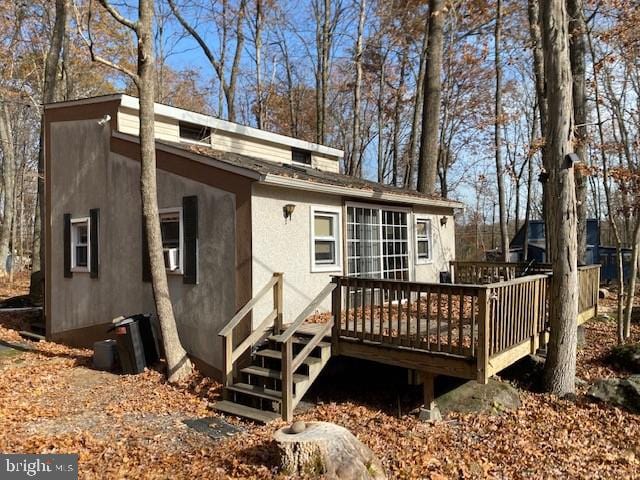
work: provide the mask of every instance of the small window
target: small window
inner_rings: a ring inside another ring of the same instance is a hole
[[[189,142],[205,143],[209,144],[209,138],[211,135],[211,128],[205,126],[184,122],[179,122],[179,131],[180,139]]]
[[[182,227],[182,213],[181,209],[173,209],[171,210],[163,210],[160,214],[160,221],[163,251],[165,266],[168,272],[182,274]]]
[[[432,256],[431,227],[431,220],[429,219],[417,217],[415,225],[416,239],[416,263],[425,263],[431,260]]]
[[[292,162],[300,164],[311,165],[311,153],[308,151],[292,148]]]
[[[71,219],[71,266],[73,271],[80,272],[88,272],[89,270],[90,259],[89,228],[89,218]]]
[[[336,211],[328,211],[312,209],[312,242],[312,271],[335,271],[340,270],[339,231],[339,213]]]

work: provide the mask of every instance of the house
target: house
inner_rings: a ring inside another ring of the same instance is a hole
[[[197,364],[208,374],[220,376],[223,363],[219,330],[278,272],[284,272],[284,322],[293,321],[334,275],[343,275],[436,283],[454,258],[454,212],[463,204],[339,174],[342,151],[165,105],[155,104],[158,200],[165,258],[171,297],[182,343]],[[155,310],[142,231],[139,184],[138,100],[124,93],[45,105],[46,284],[45,303],[46,333],[49,339],[85,346],[105,337],[108,325],[115,316]],[[271,307],[266,300],[254,308],[253,319],[262,319]],[[329,298],[318,308],[331,309]]]
[[[601,281],[610,282],[617,279],[616,247],[602,245],[600,239],[600,227],[598,219],[587,219],[587,236],[586,265],[601,264]],[[528,234],[528,252],[527,259],[542,263],[546,263],[546,250],[545,225],[543,220],[530,220]],[[522,225],[510,243],[510,262],[524,262],[523,250],[524,246],[525,226]],[[623,264],[625,281],[630,273],[631,249],[624,247],[623,252]]]

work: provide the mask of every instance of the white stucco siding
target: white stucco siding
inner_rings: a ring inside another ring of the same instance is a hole
[[[252,227],[253,231],[252,244],[252,286],[254,294],[268,282],[274,272],[284,272],[284,322],[291,322],[329,282],[332,275],[342,275],[342,268],[332,272],[311,272],[311,207],[326,207],[342,209],[342,197],[278,188],[254,183],[252,199]],[[260,303],[254,312],[253,322],[257,325],[272,309],[272,298],[269,294],[266,299]],[[291,219],[285,220],[282,207],[287,204],[295,204],[295,209]],[[331,302],[329,297],[322,306],[326,310],[330,309]],[[343,247],[340,241],[340,255],[343,259]],[[341,214],[341,232],[343,219]]]
[[[452,209],[437,209],[416,206],[413,210],[412,231],[411,235],[415,281],[420,282],[439,282],[439,273],[443,271],[449,271],[449,262],[455,259],[455,224]],[[415,217],[431,219],[432,259],[424,263],[417,263],[415,253],[416,249],[415,240]],[[447,218],[446,224],[442,226],[441,221],[442,218]]]

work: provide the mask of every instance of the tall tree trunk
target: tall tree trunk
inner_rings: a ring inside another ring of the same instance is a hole
[[[400,144],[399,140],[401,119],[400,119],[402,104],[402,98],[404,90],[408,48],[406,47],[402,49],[399,76],[399,83],[396,92],[394,111],[393,132],[392,172],[392,186],[398,186],[398,177],[400,149]]]
[[[554,258],[550,300],[550,337],[544,375],[546,388],[552,393],[562,395],[575,392],[578,300],[576,209],[575,184],[573,166],[568,162],[567,155],[572,152],[572,98],[566,94],[572,86],[568,39],[568,19],[564,0],[545,0],[542,8],[544,67],[547,90],[548,119],[546,136],[547,140],[544,154],[550,167],[549,180],[552,195],[556,203],[553,211],[551,228],[548,233]]]
[[[495,111],[494,134],[495,158],[498,192],[500,231],[502,255],[504,261],[508,261],[509,251],[509,239],[507,223],[507,215],[506,198],[504,180],[504,170],[502,158],[502,140],[501,136],[502,128],[502,76],[501,53],[502,17],[502,0],[497,0],[496,5],[496,17],[494,39],[495,69],[496,78],[495,97]]]
[[[2,182],[3,186],[3,215],[2,224],[0,227],[0,275],[3,276],[7,274],[7,258],[10,252],[10,244],[13,225],[14,213],[14,193],[16,167],[14,129],[13,131],[11,114],[8,104],[4,102],[0,102],[0,139],[3,156]]]
[[[427,49],[427,60],[423,92],[423,104],[421,138],[418,165],[418,191],[432,195],[435,189],[438,163],[438,135],[440,118],[441,86],[441,76],[443,52],[443,30],[445,13],[444,0],[429,0],[429,13]]]
[[[32,254],[32,270],[29,294],[33,303],[41,304],[44,298],[45,264],[45,243],[43,238],[44,226],[44,171],[44,123],[41,119],[38,161],[37,195],[33,233]],[[55,17],[50,46],[46,56],[42,97],[43,105],[55,101],[55,94],[57,90],[58,76],[58,67],[62,48],[64,43],[68,11],[68,0],[55,0]]]
[[[413,188],[414,184],[414,176],[416,157],[417,139],[419,135],[420,119],[422,107],[425,72],[426,68],[426,60],[428,40],[428,22],[423,35],[420,53],[418,75],[416,81],[415,96],[413,108],[412,121],[410,134],[407,151],[408,155],[407,169],[404,180],[404,188]]]
[[[545,79],[544,74],[544,57],[542,47],[542,41],[540,11],[539,0],[528,0],[528,14],[533,57],[536,95],[538,106],[540,125],[540,134],[542,139],[546,141],[546,129],[548,114]],[[549,186],[546,177],[550,168],[546,163],[547,158],[544,154],[544,143],[542,147],[543,167],[546,173],[541,175],[543,195],[543,217],[545,225],[545,232],[548,232],[551,221],[549,217],[551,211],[550,204]],[[549,242],[549,234],[545,233],[545,242],[546,262],[552,262],[552,254]]]
[[[378,92],[377,103],[377,128],[378,132],[377,147],[377,164],[378,182],[383,184],[384,178],[384,157],[383,148],[384,110],[384,95],[385,73],[386,53],[382,56],[382,45],[379,46],[380,54],[380,66]]]
[[[167,375],[170,382],[176,382],[191,372],[191,365],[186,352],[180,343],[169,291],[163,253],[157,197],[156,161],[155,140],[154,87],[153,21],[154,9],[154,0],[139,0],[138,36],[138,64],[140,107],[140,133],[141,167],[140,182],[142,210],[149,251],[153,291],[156,308],[161,327],[167,363]]]
[[[586,48],[585,35],[586,29],[583,0],[567,0],[567,12],[569,16],[570,54],[572,77],[573,110],[575,127],[575,152],[584,164],[587,160],[587,116],[585,87],[586,79],[586,69],[585,64]],[[575,174],[578,223],[577,237],[578,241],[578,261],[582,264],[586,263],[587,235],[587,207],[586,203],[587,181],[582,169],[578,168]]]
[[[262,40],[263,18],[263,0],[256,0],[255,23],[255,53],[256,75],[256,122],[259,129],[264,129],[264,108],[262,95]]]
[[[363,36],[366,6],[366,0],[360,0],[359,5],[358,27],[355,50],[355,58],[354,60],[356,72],[354,87],[353,122],[351,158],[350,167],[347,173],[354,176],[356,167],[360,162],[360,132],[361,88],[363,72],[362,65],[363,41]]]

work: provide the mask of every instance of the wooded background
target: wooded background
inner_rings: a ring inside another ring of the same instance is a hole
[[[419,158],[435,154],[435,193],[465,201],[468,207],[458,219],[458,258],[482,258],[484,250],[501,247],[528,218],[544,218],[541,182],[543,137],[539,97],[546,92],[536,81],[536,58],[541,48],[538,0],[436,0],[383,2],[372,0],[162,0],[155,2],[156,101],[344,149],[343,172],[409,188],[418,188]],[[41,110],[45,95],[46,62],[57,37],[60,42],[59,57],[54,64],[55,86],[49,99],[59,101],[120,91],[138,94],[129,77],[92,61],[89,49],[124,69],[136,69],[136,44],[131,32],[91,0],[3,1],[0,17],[0,159],[2,163],[0,257],[4,259],[11,248],[19,259],[29,257],[33,249]],[[613,246],[635,246],[640,238],[637,209],[638,123],[640,119],[639,2],[614,0],[582,1],[567,1],[573,51],[582,52],[584,76],[584,119],[579,121],[574,97],[575,133],[586,190],[581,204],[587,216],[601,219]],[[113,2],[123,12],[133,11],[137,3]],[[63,28],[54,29],[62,14]]]

